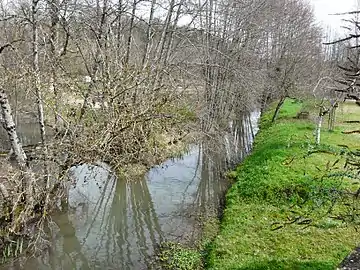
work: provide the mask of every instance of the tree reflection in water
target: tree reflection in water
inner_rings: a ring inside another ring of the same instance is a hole
[[[201,144],[192,146],[189,152],[180,159],[173,159],[151,169],[145,177],[140,179],[119,179],[105,166],[82,165],[72,169],[72,175],[76,180],[76,186],[70,189],[67,209],[53,215],[54,224],[51,247],[39,257],[29,259],[23,269],[146,269],[156,244],[162,240],[189,241],[193,240],[197,233],[199,217],[207,217],[218,214],[217,210],[222,203],[228,184],[223,175],[226,170],[242,160],[250,150],[253,136],[257,129],[252,130],[250,122],[255,123],[258,116],[245,115],[230,124],[230,131],[225,135],[203,141]]]
[[[129,181],[118,179],[108,170],[97,166],[82,165],[73,170],[73,174],[78,180],[76,187],[70,190],[68,211],[60,212],[52,216],[57,229],[53,229],[53,237],[51,246],[40,257],[27,260],[23,269],[94,269],[100,268],[107,269],[141,269],[146,266],[154,246],[161,240],[161,232],[152,204],[148,187],[144,179]]]
[[[250,151],[252,145],[254,134],[254,130],[250,114],[244,114],[236,120],[230,123],[230,132],[221,137],[204,140],[199,147],[199,157],[198,161],[201,165],[198,166],[201,177],[201,181],[199,181],[194,202],[190,210],[194,212],[196,208],[197,215],[205,218],[220,215],[219,211],[223,204],[225,193],[229,186],[228,182],[224,176],[225,172],[243,160]]]

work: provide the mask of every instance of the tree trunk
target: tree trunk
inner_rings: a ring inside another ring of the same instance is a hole
[[[174,35],[181,13],[181,10],[184,0],[181,0],[178,7],[175,18],[172,24],[172,26],[169,26],[168,31],[169,32],[167,40],[165,43],[163,53],[165,56],[163,59],[162,63],[160,64],[160,68],[166,68],[167,65],[170,58],[171,53],[173,45]],[[160,72],[158,80],[157,85],[161,85],[163,81],[163,78],[164,72]]]
[[[282,96],[280,100],[276,107],[274,114],[272,118],[272,123],[275,122],[275,121],[277,118],[280,110],[286,98],[286,96]]]
[[[151,7],[150,12],[147,29],[146,34],[146,40],[143,58],[142,61],[143,68],[144,67],[146,67],[148,63],[150,51],[150,45],[152,34],[153,21],[154,13],[156,2],[156,0],[152,0],[151,3]]]
[[[135,15],[137,3],[138,0],[134,0],[132,6],[132,11],[130,21],[129,30],[129,34],[128,38],[127,43],[126,55],[124,61],[124,66],[127,67],[129,63],[131,48],[133,31],[134,25]]]
[[[166,40],[169,34],[169,28],[171,24],[171,20],[173,13],[175,5],[175,0],[171,0],[170,3],[169,9],[165,20],[163,30],[158,44],[157,45],[156,52],[154,58],[154,63],[155,75],[152,84],[152,90],[155,91],[159,85],[161,80],[161,76],[160,74],[163,68],[162,62],[165,48],[166,44]]]
[[[170,26],[173,10],[175,6],[175,0],[171,0],[169,8],[166,19],[165,20],[164,26],[159,43],[158,44],[155,57],[155,64],[158,64],[162,58],[164,49],[165,49],[165,44],[168,33],[169,35],[168,30]]]
[[[9,101],[4,89],[0,88],[0,98],[1,114],[4,121],[2,123],[3,127],[7,132],[9,140],[10,140],[11,146],[20,169],[23,173],[24,177],[21,184],[21,189],[26,190],[25,194],[26,202],[33,206],[34,204],[34,196],[37,191],[35,187],[36,179],[33,173],[28,164],[26,155],[23,149],[17,133],[15,123],[12,115],[11,108]]]
[[[172,25],[167,43],[167,45],[165,49],[165,55],[164,64],[166,65],[169,60],[171,53],[172,46],[174,38],[174,33],[177,27],[178,22],[181,14],[181,10],[184,2],[184,0],[181,0],[179,4],[178,3],[178,7],[174,21]]]
[[[3,127],[7,132],[11,145],[13,152],[14,150],[15,157],[21,169],[25,170],[27,166],[27,158],[25,153],[20,142],[16,129],[15,122],[14,122],[9,101],[6,94],[4,90],[0,88],[0,102],[2,117],[3,121],[2,122]]]
[[[315,141],[316,145],[318,145],[320,144],[321,130],[323,119],[323,118],[329,111],[330,110],[326,109],[322,106],[320,108],[318,119],[316,130],[315,137]]]
[[[337,104],[336,104],[332,106],[329,112],[328,126],[328,130],[331,131],[333,131],[334,130],[336,114]]]
[[[108,32],[107,29],[107,24],[108,0],[103,0],[103,7],[100,16],[100,24],[98,29],[98,33],[97,37],[98,41],[97,47],[94,58],[94,62],[93,67],[88,69],[89,74],[91,79],[90,83],[86,91],[84,96],[84,100],[80,110],[80,114],[78,120],[78,124],[81,122],[85,114],[87,108],[90,102],[90,98],[92,93],[92,91],[95,87],[96,79],[98,73],[102,62],[103,62],[102,56],[102,52],[106,42],[106,36]],[[100,13],[100,6],[98,2],[97,8],[97,12]]]
[[[59,0],[49,0],[51,25],[50,28],[50,50],[51,72],[50,77],[51,75],[50,82],[50,89],[54,96],[54,122],[55,130],[58,131],[59,129],[60,118],[59,113],[59,97],[57,81],[58,56],[58,35],[59,13]]]
[[[205,92],[204,90],[205,96],[204,96],[206,107],[206,119],[204,123],[203,130],[208,131],[211,129],[213,120],[213,112],[212,107],[214,98],[213,97],[213,79],[214,69],[212,65],[213,61],[212,56],[212,36],[213,30],[212,32],[213,10],[213,0],[211,0],[206,4],[205,17],[205,27],[206,31],[204,43],[205,52],[204,55],[205,59],[204,60],[204,65],[205,87]]]
[[[33,86],[36,94],[36,98],[38,113],[38,119],[40,130],[42,146],[43,146],[43,151],[44,169],[46,177],[45,181],[48,185],[49,170],[47,165],[48,153],[46,142],[46,138],[44,118],[44,113],[42,97],[42,93],[40,87],[39,65],[39,61],[38,44],[39,43],[38,36],[38,20],[37,16],[38,4],[38,0],[32,0],[32,31],[33,31],[32,35],[33,40],[32,41],[33,48],[32,46],[33,66],[34,78]]]
[[[122,28],[122,24],[121,20],[122,20],[123,6],[123,1],[121,0],[118,1],[117,16],[117,22],[116,45],[116,49],[117,59],[119,62],[120,63],[122,57],[121,54],[121,50]]]
[[[323,116],[320,114],[318,118],[317,126],[316,131],[315,137],[316,135],[315,141],[316,145],[319,145],[320,144],[321,130],[322,123],[323,119]]]
[[[261,113],[263,113],[267,106],[271,96],[270,91],[270,89],[266,89],[266,91],[265,89],[261,96],[260,103],[260,109]]]

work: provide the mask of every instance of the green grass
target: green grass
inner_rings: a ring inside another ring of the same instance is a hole
[[[278,120],[273,124],[269,123],[273,112],[271,109],[261,117],[261,130],[256,139],[253,152],[231,175],[237,182],[228,190],[226,207],[218,236],[209,246],[206,261],[207,269],[334,269],[351,250],[358,244],[360,239],[356,230],[358,219],[342,220],[334,218],[354,212],[352,199],[343,195],[339,191],[359,189],[359,181],[343,176],[344,150],[339,144],[345,144],[353,148],[360,147],[359,134],[344,135],[340,131],[356,129],[356,124],[344,124],[344,120],[360,119],[360,108],[352,104],[344,104],[339,110],[337,128],[332,132],[328,132],[325,123],[322,133],[321,146],[315,147],[313,132],[315,127],[313,121],[294,119],[298,111],[302,110],[303,103],[287,100],[280,112]],[[312,119],[316,116],[316,109],[311,112]]]
[[[164,269],[164,270],[168,269],[187,270],[191,269],[194,270],[201,269],[202,262],[201,259],[201,254],[195,249],[186,247],[178,243],[172,242],[164,242],[160,244],[160,245],[156,253],[153,264],[153,267],[150,267],[150,269]]]
[[[197,270],[204,269],[204,254],[206,254],[207,247],[211,244],[213,240],[217,235],[219,231],[219,222],[218,218],[214,217],[207,217],[205,218],[201,218],[199,221],[202,227],[201,234],[196,241],[192,247],[191,247],[174,242],[162,242],[159,246],[155,253],[153,260],[151,269],[178,270]]]

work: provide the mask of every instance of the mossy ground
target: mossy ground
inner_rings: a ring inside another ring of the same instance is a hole
[[[325,123],[322,130],[320,147],[314,145],[314,121],[295,119],[296,113],[305,107],[312,108],[311,120],[316,117],[316,109],[308,104],[287,100],[280,112],[277,122],[273,124],[269,122],[274,111],[270,110],[261,117],[261,130],[256,139],[253,152],[231,175],[236,181],[227,194],[224,216],[220,226],[220,232],[208,247],[208,253],[206,259],[206,268],[212,269],[334,269],[343,259],[360,241],[360,237],[357,231],[358,202],[351,197],[344,195],[343,191],[358,190],[359,180],[344,176],[345,150],[342,145],[346,145],[353,149],[360,148],[360,134],[345,135],[340,131],[358,129],[360,124],[346,124],[344,120],[360,120],[360,108],[352,103],[342,104],[338,110],[336,130],[329,132]]]

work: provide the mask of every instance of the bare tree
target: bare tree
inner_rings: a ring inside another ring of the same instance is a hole
[[[277,100],[283,101],[287,96],[301,97],[307,94],[319,77],[315,71],[323,61],[319,39],[319,30],[313,23],[313,15],[308,5],[299,0],[289,1],[281,0],[261,1],[208,0],[194,1],[174,0],[164,1],[152,0],[147,4],[142,0],[112,2],[107,0],[85,1],[31,0],[19,1],[0,14],[1,33],[7,43],[0,50],[13,49],[2,56],[0,72],[2,80],[1,103],[4,126],[9,132],[9,137],[21,170],[27,170],[27,160],[14,128],[10,108],[13,102],[20,122],[26,121],[26,115],[32,114],[37,117],[41,136],[42,156],[38,164],[47,165],[46,173],[52,181],[37,183],[44,175],[34,175],[26,193],[49,211],[52,196],[60,196],[61,179],[72,166],[82,163],[107,162],[116,170],[132,164],[141,165],[144,170],[168,156],[174,144],[185,139],[190,131],[202,132],[209,136],[223,134],[229,130],[229,122],[244,118],[261,103]],[[31,201],[29,209],[35,205]]]

